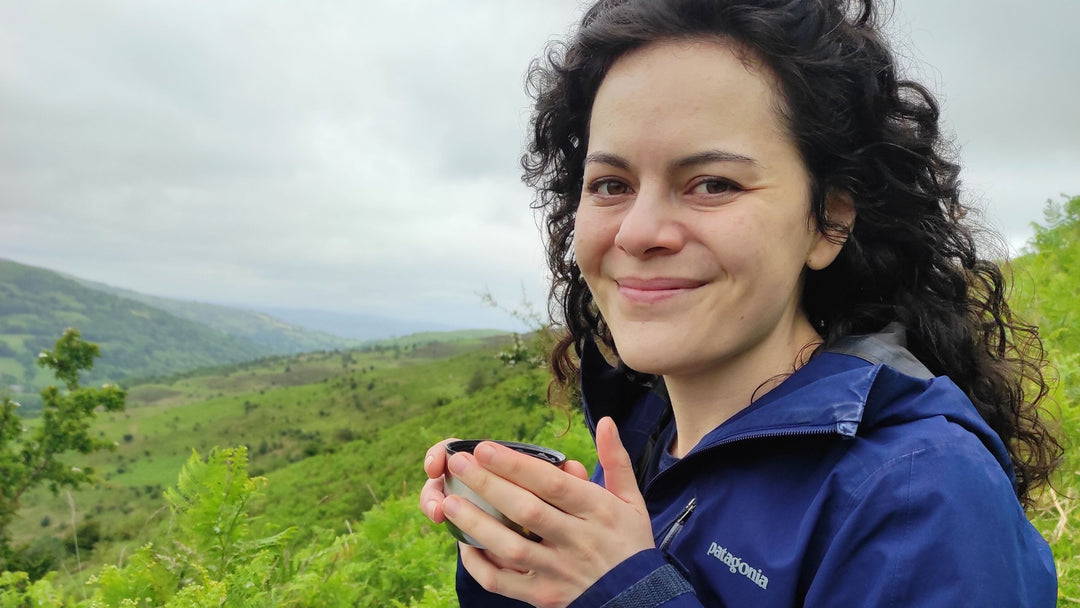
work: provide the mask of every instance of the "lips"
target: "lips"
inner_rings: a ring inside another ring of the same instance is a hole
[[[675,297],[704,285],[705,281],[693,279],[666,277],[646,278],[627,277],[615,281],[621,295],[632,302],[639,303],[651,303]]]

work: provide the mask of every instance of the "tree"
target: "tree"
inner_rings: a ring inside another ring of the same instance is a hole
[[[1080,353],[1080,332],[1077,328],[1080,312],[1076,304],[1080,296],[1080,286],[1076,280],[1076,269],[1080,261],[1080,195],[1059,202],[1047,201],[1044,211],[1044,224],[1033,223],[1034,236],[1030,241],[1020,266],[1023,270],[1014,282],[1014,287],[1020,294],[1012,299],[1021,304],[1020,309],[1028,308],[1026,315],[1039,325],[1040,335],[1049,349],[1058,353]]]
[[[125,405],[126,391],[108,384],[100,388],[79,387],[79,372],[91,369],[95,358],[101,356],[99,347],[82,339],[79,330],[67,329],[51,351],[45,349],[37,358],[38,365],[52,370],[56,378],[64,384],[64,390],[50,386],[41,391],[43,407],[41,424],[31,432],[27,431],[16,411],[18,404],[5,395],[0,404],[0,571],[4,570],[11,555],[9,527],[19,507],[20,499],[31,488],[45,483],[55,495],[61,487],[76,488],[95,479],[95,473],[91,467],[76,467],[65,461],[62,456],[71,451],[87,454],[104,449],[115,449],[115,443],[91,436],[89,427],[99,411],[122,411]]]

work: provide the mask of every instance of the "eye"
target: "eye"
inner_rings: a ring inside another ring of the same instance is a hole
[[[589,183],[588,188],[589,192],[603,196],[622,196],[628,194],[630,190],[629,186],[622,181],[610,178],[603,178]]]
[[[690,193],[700,195],[716,195],[729,194],[741,191],[739,186],[728,180],[712,177],[707,177],[699,180],[691,186]]]

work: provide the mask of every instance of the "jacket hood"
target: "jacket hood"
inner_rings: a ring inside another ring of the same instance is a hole
[[[813,433],[852,437],[872,429],[940,416],[976,435],[1015,485],[1012,461],[1001,439],[985,422],[965,394],[947,377],[936,377],[906,349],[906,330],[894,322],[877,333],[845,337],[818,355],[770,391],[707,434],[691,453],[725,443],[762,437]],[[589,341],[581,355],[581,390],[586,419],[593,433],[598,419],[610,415],[618,426],[626,449],[635,461],[647,451],[669,419],[671,409],[664,392],[630,381],[624,371],[609,364],[595,345]]]

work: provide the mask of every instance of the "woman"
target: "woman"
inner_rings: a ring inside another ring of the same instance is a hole
[[[1010,317],[1000,270],[978,256],[958,193],[958,167],[944,156],[933,97],[917,84],[899,81],[868,0],[853,6],[840,0],[601,0],[588,11],[569,46],[533,72],[537,103],[525,172],[546,215],[553,298],[569,330],[552,355],[557,381],[580,382],[587,418],[595,434],[600,466],[589,483],[579,462],[558,469],[490,443],[445,462],[441,444],[429,450],[421,508],[436,523],[448,518],[487,549],[461,545],[458,588],[462,606],[819,606],[1053,606],[1057,586],[1050,549],[1024,516],[1032,491],[1046,481],[1060,449],[1036,407],[1046,391],[1038,335]],[[540,543],[515,535],[463,499],[443,496],[441,476],[446,468],[501,511],[544,538]]]

